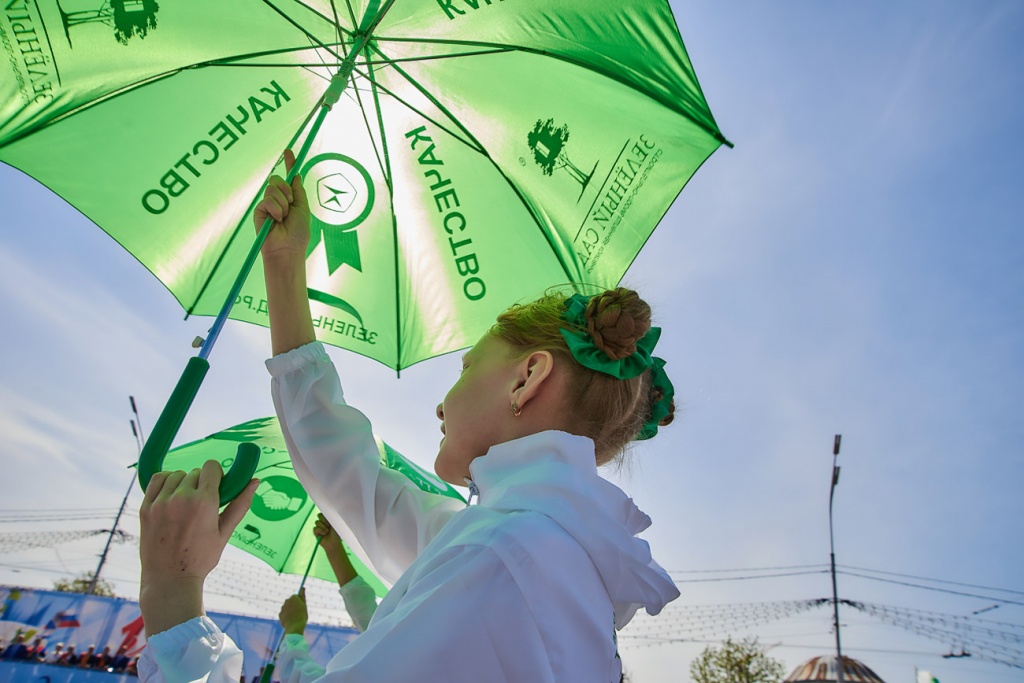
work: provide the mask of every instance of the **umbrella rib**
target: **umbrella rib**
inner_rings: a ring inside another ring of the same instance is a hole
[[[321,63],[321,66],[329,70],[329,68],[326,61],[318,50],[317,51],[314,46],[314,53],[317,57]],[[325,80],[330,80],[330,77]],[[312,41],[310,41],[311,45],[312,47]]]
[[[459,128],[472,143],[470,146],[475,146],[482,154],[484,150],[483,146],[468,129],[465,128],[454,115],[421,84],[414,78],[399,66],[393,62],[389,61],[388,57],[381,52],[376,47],[372,47],[393,69],[416,89],[433,104]],[[418,111],[414,108],[410,107],[414,111]]]
[[[302,527],[304,527],[314,512],[319,512],[318,508],[311,498],[307,498],[308,502],[312,503],[311,509],[303,522]],[[300,532],[295,534],[295,536],[288,550],[285,554],[285,558],[288,558],[294,551],[299,539],[299,533],[301,533],[301,527]],[[319,541],[313,551],[313,555],[310,559],[310,567],[311,569],[313,559],[320,546]],[[283,571],[278,571],[278,575],[283,574]]]
[[[74,107],[34,127],[28,128],[5,142],[5,146],[13,143],[27,136],[61,122],[65,119],[94,106],[106,103],[113,99],[132,92],[137,89],[177,75],[188,70],[211,67],[230,67],[249,66],[242,64],[233,64],[233,60],[241,60],[273,54],[287,54],[309,50],[310,46],[303,46],[254,52],[236,56],[183,65],[172,70],[150,76],[143,79],[120,87]],[[271,64],[251,65],[260,67],[275,66],[290,66],[298,68],[307,68],[311,65],[290,63],[291,64]]]
[[[366,114],[366,109],[363,105],[360,93],[360,89],[353,87],[356,102],[361,114],[367,134],[372,143],[373,137],[371,124]],[[389,193],[392,191],[390,173],[385,168],[385,164],[381,157],[376,145],[371,144],[379,167],[384,178],[388,185]],[[381,130],[382,142],[383,140],[383,130]],[[372,90],[372,79],[367,78],[371,83]],[[360,72],[360,75],[366,76]]]
[[[211,60],[181,67],[181,69],[192,68],[199,68],[211,66],[250,66],[250,64],[235,64],[244,60],[249,60],[265,56],[298,53],[305,52],[311,49],[315,50],[315,45],[311,39],[309,45],[307,45],[254,52]],[[259,64],[251,64],[251,66],[303,66],[296,63],[261,63]],[[331,45],[343,45],[340,43],[332,43]]]
[[[401,323],[402,317],[400,292],[399,245],[397,223],[397,218],[394,208],[394,193],[391,173],[390,158],[378,90],[379,84],[373,76],[373,71],[371,66],[367,73],[375,106],[379,131],[386,169],[385,176],[388,184],[393,243],[394,286],[395,298],[395,333],[396,345],[395,366],[396,372],[400,378],[402,355],[402,330]]]
[[[483,153],[483,149],[479,147],[479,142],[475,145],[470,141],[465,139],[457,133],[444,124],[438,121],[432,116],[422,111],[378,82],[375,82],[375,87],[385,94],[388,95],[411,111],[422,117],[424,120],[428,121],[475,151]],[[367,78],[367,76],[361,69],[354,69],[362,77]]]
[[[305,9],[328,23],[334,23],[340,33],[344,34],[346,36],[351,36],[352,32],[347,29],[343,29],[337,21],[332,21],[331,17],[329,17],[321,12],[316,8],[311,6],[300,0],[290,0],[295,4]],[[350,13],[350,17],[352,21],[352,25],[356,27],[356,23],[354,15],[351,10],[351,6],[349,6]]]
[[[230,237],[225,244],[212,268],[211,268],[198,292],[188,308],[182,302],[182,306],[186,311],[186,320],[192,314],[196,306],[202,298],[224,259],[231,246],[240,233],[243,226],[247,221],[248,217],[260,199],[260,193],[257,194],[241,217]],[[292,148],[322,105],[318,102],[312,109],[298,128],[295,134],[288,143],[287,148]],[[273,165],[263,184],[266,185],[273,170]]]
[[[269,0],[263,0],[264,3],[297,29],[322,48],[334,56],[340,61],[343,61],[343,57],[337,52],[333,50],[311,33],[304,27],[299,24]]]
[[[691,62],[692,81],[697,90],[701,100],[705,104],[704,110],[708,118],[714,126],[716,131],[715,138],[730,148],[734,148],[734,144],[726,138],[718,129],[718,125],[707,103],[707,99],[704,93],[696,74],[696,70],[692,68]],[[690,62],[689,55],[685,47],[679,28],[679,24],[672,9],[671,3],[666,3],[667,8],[681,45],[683,45],[683,51],[687,58],[687,62]]]
[[[366,60],[362,62],[363,66],[378,66],[382,64],[418,63],[463,57],[471,57],[510,52],[514,50],[502,48],[497,48],[446,55],[432,55],[417,57],[391,58],[379,60]],[[249,55],[238,58],[232,58],[204,64],[214,66],[251,67],[278,67],[311,66],[293,62],[233,63],[235,59],[249,59]],[[270,52],[265,54],[273,54],[300,51],[295,49],[289,49]]]
[[[353,27],[357,27],[358,25],[356,18],[354,9],[352,5],[351,0],[346,0],[346,6],[348,10],[351,23]]]
[[[545,230],[540,227],[545,224],[522,194],[517,186],[504,172],[487,152],[483,146],[469,130],[464,127],[458,119],[414,78],[398,66],[392,65],[395,70],[434,104],[443,113],[463,131],[476,146],[463,140],[463,142],[476,150],[489,161],[492,166],[501,176],[515,193],[526,210],[534,218],[534,223],[541,232],[559,263],[569,282],[576,281],[562,254],[562,250],[555,244],[549,231]],[[457,136],[452,136],[458,139],[462,139]],[[418,111],[414,107],[412,111]]]
[[[732,148],[733,144],[725,138],[710,115],[710,109],[698,84],[697,90],[703,105],[700,109],[707,113],[712,124],[709,126],[706,122],[699,120],[686,111],[673,106],[673,102],[656,97],[649,93],[636,90],[630,82],[624,80],[608,70],[562,55],[537,48],[482,41],[437,39],[431,38],[400,38],[376,37],[375,40],[378,45],[383,42],[403,42],[425,44],[455,45],[499,49],[537,55],[561,61],[577,66],[626,86],[635,91],[648,97],[663,106],[684,116],[711,135],[716,140]],[[695,73],[692,81],[697,82]],[[461,55],[451,55],[456,58]]]
[[[342,39],[341,34],[341,28],[336,5],[335,0],[331,0],[330,2],[333,15],[336,32],[336,37],[338,42],[340,43]],[[355,25],[354,20],[352,25]]]

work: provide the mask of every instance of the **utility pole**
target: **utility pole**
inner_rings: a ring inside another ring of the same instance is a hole
[[[127,490],[123,498],[106,543],[105,547],[91,581],[88,590],[88,594],[94,594],[113,539],[118,529],[118,525],[136,478],[138,474],[133,474]],[[133,396],[129,396],[130,402],[134,417],[130,422],[133,434],[136,440],[140,456],[144,442],[141,423]]]
[[[831,573],[833,592],[834,622],[836,649],[836,683],[844,683],[844,671],[841,650],[839,607],[836,572],[833,525],[833,503],[835,490],[839,480],[840,468],[836,463],[840,451],[841,435],[836,433],[834,441],[833,456],[834,455],[829,503],[829,519],[831,562]]]

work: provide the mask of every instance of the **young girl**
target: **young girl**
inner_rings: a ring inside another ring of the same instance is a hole
[[[632,290],[618,289],[592,297],[555,295],[509,309],[463,358],[463,372],[436,410],[443,436],[434,469],[447,482],[469,486],[473,506],[421,491],[403,476],[380,467],[377,448],[367,417],[345,403],[336,370],[314,334],[306,294],[305,259],[309,235],[309,209],[299,177],[290,185],[275,176],[255,214],[258,226],[269,213],[276,222],[263,248],[274,357],[268,361],[274,400],[296,471],[305,488],[344,540],[361,551],[381,577],[395,584],[377,610],[367,630],[335,656],[324,670],[311,659],[301,635],[288,635],[279,656],[277,675],[287,682],[544,682],[617,683],[622,673],[614,636],[642,606],[654,615],[679,592],[638,534],[651,522],[622,491],[598,475],[597,466],[615,460],[632,439],[649,437],[671,420],[672,391],[659,359],[650,356],[661,330],[650,327],[650,309]],[[200,470],[155,474],[142,503],[142,583],[140,599],[149,641],[138,668],[148,681],[237,681],[241,667],[241,652],[202,612],[202,584],[252,499],[254,483],[218,516],[219,466],[211,461]]]

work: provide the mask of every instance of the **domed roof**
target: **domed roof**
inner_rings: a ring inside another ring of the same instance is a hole
[[[785,679],[784,683],[798,682],[805,683],[837,683],[837,675],[834,655],[815,657],[800,665]],[[882,679],[869,668],[857,660],[843,656],[843,675],[844,683],[885,683]]]

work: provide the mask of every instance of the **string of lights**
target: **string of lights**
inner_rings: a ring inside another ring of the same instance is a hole
[[[105,534],[109,534],[110,530],[79,530],[75,531],[48,531],[14,532],[0,534],[0,553],[11,553],[28,549],[54,547],[58,545]],[[122,542],[135,541],[135,537],[122,531],[117,531],[114,536]]]
[[[676,642],[701,640],[708,637],[726,635],[784,619],[831,603],[828,599],[706,605],[690,605],[670,606],[655,618],[641,616],[633,620],[620,634],[620,640],[639,647]]]
[[[832,605],[830,597],[817,599],[748,603],[692,605],[670,604],[655,619],[640,613],[618,636],[623,647],[640,648],[676,643],[715,643],[724,637]],[[841,599],[840,603],[882,622],[944,644],[950,649],[946,657],[972,657],[1024,670],[1024,625],[977,618],[977,612],[969,616],[948,614]],[[207,594],[251,606],[255,616],[274,614],[286,598],[297,590],[302,577],[279,574],[262,563],[241,561],[225,557],[207,581]],[[997,603],[984,611],[1003,605],[1024,605],[1022,591],[838,564],[838,574],[955,595],[986,599]],[[748,581],[827,573],[829,568],[822,564],[669,571],[678,584],[711,581]],[[7,557],[18,551],[50,547],[111,533],[108,529],[14,532],[0,534],[0,553]],[[343,626],[351,626],[335,584],[310,577],[306,584],[307,605],[312,622]],[[0,510],[0,522],[36,520],[55,521],[88,519],[94,516],[113,518],[113,512],[97,507],[46,511]],[[139,538],[119,530],[115,534],[116,541],[137,543]],[[984,595],[954,588],[984,591]],[[47,571],[42,567],[33,567],[33,571]]]
[[[1024,626],[980,619],[972,616],[951,615],[899,607],[843,600],[843,604],[890,624],[947,644],[952,647],[959,647],[959,653],[951,649],[949,657],[977,657],[1024,670]]]

